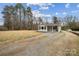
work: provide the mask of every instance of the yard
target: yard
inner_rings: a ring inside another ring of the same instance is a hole
[[[0,31],[0,45],[3,44],[5,44],[17,41],[22,40],[36,36],[41,34],[41,33],[34,31],[24,30],[20,30],[22,31]]]
[[[30,31],[24,30],[26,31],[1,31],[0,34],[0,55],[6,55],[10,56],[9,55],[13,56],[13,55],[17,56],[15,55],[24,56],[29,56],[27,55],[31,56],[35,56],[33,55],[38,56],[36,55],[41,56],[39,55],[44,56],[51,56],[58,55],[56,56],[61,55],[61,56],[64,55],[68,55],[66,56],[73,55],[79,55],[79,36],[76,35],[69,32],[64,31],[60,32],[47,33],[43,33],[34,31]]]

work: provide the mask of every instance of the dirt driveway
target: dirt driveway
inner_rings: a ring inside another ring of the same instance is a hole
[[[36,37],[28,38],[30,39],[22,41],[18,42],[10,43],[9,44],[4,46],[1,48],[0,49],[0,55],[9,55],[14,56],[12,55],[19,56],[47,56],[51,55],[49,56],[54,55],[52,56],[59,55],[76,55],[76,51],[77,47],[76,41],[78,37],[78,36],[75,35],[71,33],[67,32],[64,32],[64,31],[60,33],[59,32],[51,33],[42,33],[44,34]]]

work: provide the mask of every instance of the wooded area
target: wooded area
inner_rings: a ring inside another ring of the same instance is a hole
[[[37,17],[33,16],[32,10],[31,7],[26,7],[28,6],[25,7],[22,3],[18,3],[14,6],[12,5],[8,6],[8,5],[4,7],[2,14],[3,14],[4,22],[4,27],[0,27],[0,30],[37,30],[38,29],[38,25],[41,23],[48,23],[48,21],[43,21],[43,18],[41,17],[35,18]],[[79,30],[79,25],[78,27],[79,24],[78,17],[69,15],[67,16],[66,16],[63,18],[55,16],[52,16],[52,20],[51,18],[52,22],[53,23],[60,22],[64,25],[62,25],[62,29],[66,30],[65,29]]]

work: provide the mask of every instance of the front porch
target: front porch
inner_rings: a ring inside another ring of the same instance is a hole
[[[57,26],[49,26],[43,25],[39,25],[38,27],[38,31],[47,32],[60,32],[61,28]]]

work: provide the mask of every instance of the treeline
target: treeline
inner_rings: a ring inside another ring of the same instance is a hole
[[[31,7],[24,6],[24,4],[18,3],[14,6],[15,5],[6,5],[3,10],[2,12],[4,20],[4,27],[2,27],[1,25],[0,30],[37,30],[38,29],[38,25],[41,23],[50,23],[46,20],[47,21],[44,20],[43,22],[43,18],[39,17],[38,18],[34,17],[32,11]],[[75,30],[79,30],[79,21],[78,17],[74,16],[68,16],[70,15],[63,17],[64,18],[53,16],[52,15],[51,23],[65,23],[62,25],[62,29],[64,30],[69,29]]]
[[[2,14],[3,14],[4,22],[4,26],[3,29],[1,26],[2,30],[3,30],[4,27],[5,30],[7,29],[8,30],[37,30],[38,29],[38,25],[42,23],[50,23],[47,21],[43,21],[43,18],[41,17],[34,17],[32,11],[31,7],[24,6],[23,4],[19,3],[18,2],[15,6],[11,5],[8,5],[4,7]],[[54,16],[53,19],[55,19],[51,22],[55,21],[53,22],[58,22],[57,17]],[[5,27],[6,27],[6,28],[5,29]]]
[[[67,30],[68,29],[75,30],[79,31],[79,21],[78,17],[74,16],[67,16],[63,18],[63,20],[65,23],[63,27],[62,28],[62,29]]]
[[[8,6],[8,5],[4,7],[2,14],[3,14],[4,22],[4,26],[5,28],[6,26],[7,30],[16,30],[29,29],[27,30],[37,29],[37,25],[39,25],[37,23],[33,23],[35,18],[33,16],[32,11],[30,7],[24,7],[23,4],[19,3],[18,3],[14,6],[12,5]]]

